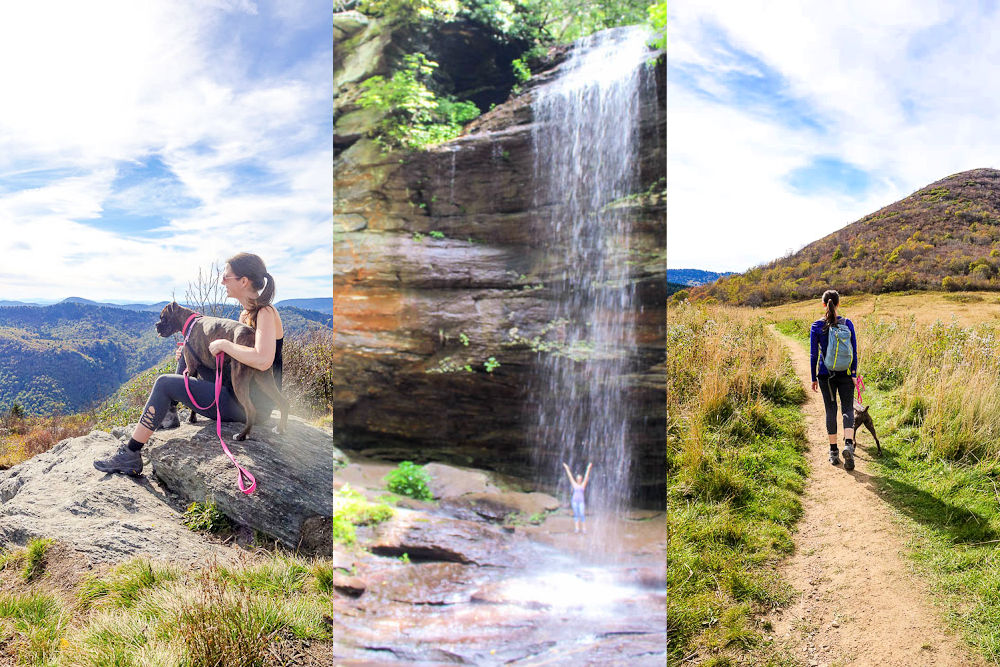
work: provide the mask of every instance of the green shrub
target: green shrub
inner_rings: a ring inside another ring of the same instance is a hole
[[[384,478],[387,482],[387,488],[392,492],[420,500],[432,500],[432,495],[429,489],[430,476],[422,466],[417,466],[409,461],[403,461]]]
[[[523,60],[519,58],[512,61],[511,65],[515,79],[519,83],[524,83],[531,79],[532,74],[529,67],[525,64]]]
[[[376,139],[385,149],[396,148],[417,150],[452,139],[460,134],[464,124],[481,114],[474,103],[446,97],[440,98],[427,86],[438,64],[429,60],[421,53],[405,55],[403,68],[397,71],[388,79],[379,75],[371,77],[361,84],[364,91],[357,102],[362,108],[375,110],[385,113],[376,130]]]
[[[232,523],[226,515],[219,511],[213,500],[202,503],[192,502],[187,508],[184,514],[183,523],[190,529],[196,531],[202,530],[212,533],[231,531],[233,527]]]

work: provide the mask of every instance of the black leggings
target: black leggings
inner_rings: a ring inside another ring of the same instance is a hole
[[[839,393],[844,429],[852,429],[854,425],[854,415],[853,402],[854,380],[847,372],[836,372],[828,376],[824,375],[818,376],[817,380],[823,397],[826,415],[826,425],[828,434],[833,435],[837,434],[837,407],[836,398]]]
[[[139,422],[143,426],[155,431],[161,423],[171,405],[178,403],[183,403],[199,414],[212,419],[216,419],[216,409],[214,405],[207,409],[198,408],[192,402],[185,388],[183,372],[185,368],[183,357],[180,358],[176,374],[166,374],[159,376],[156,380]],[[244,411],[229,387],[224,384],[221,391],[219,401],[222,421],[238,421],[245,422],[246,418]],[[206,406],[212,403],[215,395],[214,380],[190,379],[189,384],[191,393],[200,405]]]

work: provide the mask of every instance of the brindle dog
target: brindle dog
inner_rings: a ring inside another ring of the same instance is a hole
[[[868,406],[862,406],[859,408],[858,404],[855,404],[855,441],[857,444],[857,438],[860,426],[865,426],[873,436],[877,446],[878,454],[881,456],[882,452],[878,438],[874,427],[872,418],[868,411]]]
[[[255,330],[235,320],[204,316],[199,316],[190,323],[188,341],[182,348],[186,366],[191,377],[196,377],[199,364],[215,371],[215,359],[209,350],[209,343],[218,339],[227,339],[237,344],[252,347],[255,343]],[[279,425],[274,429],[276,433],[285,433],[290,404],[277,387],[271,369],[262,371],[243,364],[230,356],[233,391],[244,411],[247,419],[245,428],[233,438],[239,441],[245,440],[251,430],[256,418],[256,409],[251,401],[250,392],[251,382],[255,382],[279,408],[281,413]],[[173,302],[163,308],[156,329],[160,337],[167,337],[182,330],[185,323],[194,311]],[[193,409],[188,422],[196,423],[196,415]],[[214,376],[202,379],[214,382]]]

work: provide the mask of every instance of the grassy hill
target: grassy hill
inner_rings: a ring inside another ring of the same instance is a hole
[[[757,306],[818,297],[823,291],[832,287],[844,294],[877,293],[907,290],[977,290],[1000,289],[1000,173],[993,169],[978,169],[949,176],[920,189],[908,197],[872,213],[790,255],[738,275],[724,277],[712,284],[690,289],[694,300],[713,299],[718,302]]]

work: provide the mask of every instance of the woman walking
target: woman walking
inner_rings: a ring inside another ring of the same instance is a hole
[[[828,290],[822,294],[822,302],[826,312],[825,317],[813,323],[810,332],[810,366],[813,392],[821,391],[825,405],[827,431],[829,436],[831,464],[836,465],[840,463],[837,445],[837,399],[839,395],[844,433],[844,466],[846,470],[854,470],[854,422],[853,395],[857,374],[857,346],[854,325],[850,320],[838,315],[839,295],[836,290]]]

